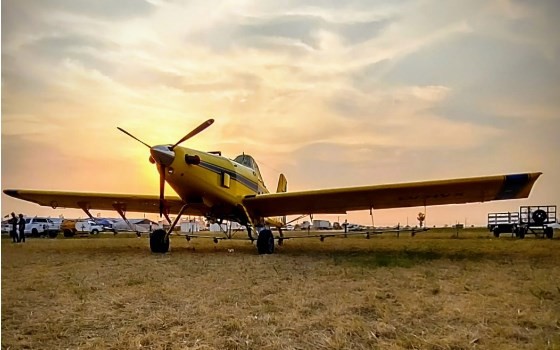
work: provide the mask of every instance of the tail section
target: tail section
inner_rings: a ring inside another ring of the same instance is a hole
[[[284,174],[280,174],[278,183],[277,190],[276,192],[279,193],[287,192],[287,180]],[[285,225],[286,225],[286,216],[282,216],[284,217],[279,218],[282,224]]]
[[[280,174],[280,175],[277,188],[277,193],[287,192],[287,180],[284,174]]]

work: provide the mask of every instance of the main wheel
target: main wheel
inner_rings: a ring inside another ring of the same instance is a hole
[[[35,228],[33,228],[31,232],[32,237],[39,237],[39,233],[37,229]]]
[[[97,235],[99,232],[99,230],[95,229],[94,228],[91,232],[92,235]]]
[[[274,252],[274,238],[272,233],[270,229],[265,229],[261,231],[260,232],[257,239],[257,249],[259,254],[273,254]]]
[[[165,253],[169,251],[169,237],[166,237],[166,231],[162,229],[157,229],[150,234],[150,248],[153,253]]]
[[[546,237],[546,238],[551,239],[553,238],[553,229],[552,227],[548,227],[544,229],[544,233]]]

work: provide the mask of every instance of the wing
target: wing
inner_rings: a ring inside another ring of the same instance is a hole
[[[115,210],[115,206],[120,206],[127,212],[159,213],[159,197],[152,195],[129,195],[123,194],[89,193],[49,191],[33,190],[15,190],[9,189],[4,191],[5,194],[20,199],[36,203],[42,206],[47,206],[55,208],[82,208],[104,210]],[[169,213],[174,214],[178,213],[183,203],[179,197],[168,197],[166,200],[166,205],[169,209]],[[195,210],[190,215],[200,215]]]
[[[333,189],[267,194],[246,197],[242,202],[254,215],[262,217],[299,214],[327,213],[334,214],[354,210],[396,208],[405,207],[439,205],[523,198],[528,197],[533,185],[541,173],[527,173],[523,174],[506,175],[446,180],[371,186]]]

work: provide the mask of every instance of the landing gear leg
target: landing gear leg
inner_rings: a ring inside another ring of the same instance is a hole
[[[278,246],[282,246],[283,244],[284,238],[282,228],[277,229],[279,230]]]
[[[239,205],[238,208],[245,216],[246,221],[245,225],[247,229],[248,235],[248,237],[251,242],[252,243],[255,239],[252,235],[252,231],[253,231],[255,227],[253,224],[254,222],[251,216],[247,210],[244,205]]]
[[[254,239],[252,235],[252,225],[248,224],[246,226],[248,233],[248,237],[251,242],[251,244],[254,240]]]
[[[180,210],[177,216],[171,225],[168,231],[166,231],[163,229],[158,229],[154,231],[150,234],[150,248],[153,253],[165,253],[169,251],[169,236],[172,231],[179,221],[181,216],[187,208],[187,204],[184,204]]]

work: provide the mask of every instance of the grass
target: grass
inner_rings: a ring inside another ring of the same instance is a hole
[[[560,240],[493,238],[486,232],[465,230],[455,237],[454,232],[444,230],[397,238],[392,234],[376,236],[368,240],[359,237],[289,240],[272,256],[259,256],[248,241],[223,241],[216,245],[209,240],[196,239],[189,242],[179,237],[172,237],[170,254],[158,255],[149,252],[147,239],[123,235],[65,239],[29,239],[26,244],[15,245],[2,238],[2,349],[392,349],[560,349]]]

